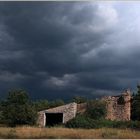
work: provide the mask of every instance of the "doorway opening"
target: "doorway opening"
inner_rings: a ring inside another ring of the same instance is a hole
[[[63,113],[46,113],[46,126],[52,126],[63,123]]]

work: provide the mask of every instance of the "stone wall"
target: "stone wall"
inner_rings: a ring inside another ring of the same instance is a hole
[[[48,113],[63,113],[63,123],[65,123],[76,116],[77,110],[77,104],[75,103],[71,103],[69,104],[68,104],[61,106],[45,110],[39,112],[38,115],[38,120],[37,122],[39,126],[43,127],[47,125],[46,123],[46,119],[47,119],[45,114]]]
[[[130,119],[131,115],[131,94],[129,90],[126,90],[125,92],[118,96],[110,96],[102,98],[107,102],[107,114],[106,119],[111,120],[125,121],[129,121],[131,118]],[[118,102],[121,96],[122,98],[123,96],[124,102],[123,104],[119,104]]]
[[[79,103],[81,104],[77,104],[77,114],[81,114],[85,113],[85,112],[87,108],[87,103]]]
[[[45,111],[40,111],[39,113],[38,111],[38,116],[37,125],[41,127],[45,126],[46,120],[44,119],[46,119],[45,115]]]
[[[129,90],[125,91],[125,92],[118,96],[108,96],[103,98],[103,100],[105,100],[107,104],[106,103],[107,108],[107,112],[106,119],[111,120],[116,120],[121,121],[119,120],[125,121],[129,121],[131,116],[131,94]],[[37,122],[39,126],[43,127],[47,125],[46,122],[46,113],[63,113],[63,122],[61,123],[66,123],[68,121],[72,119],[76,116],[77,112],[79,115],[79,113],[81,114],[85,112],[87,108],[87,103],[78,104],[76,103],[72,103],[68,104],[61,106],[45,110],[38,112],[38,120]],[[121,98],[119,97],[123,97],[124,101],[124,103],[122,104],[118,103],[118,100]]]

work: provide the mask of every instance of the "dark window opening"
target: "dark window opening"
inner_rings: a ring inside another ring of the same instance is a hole
[[[46,126],[54,126],[54,125],[63,123],[63,113],[46,113]]]
[[[117,101],[117,104],[120,105],[124,105],[125,103],[124,97],[122,96],[120,96]]]

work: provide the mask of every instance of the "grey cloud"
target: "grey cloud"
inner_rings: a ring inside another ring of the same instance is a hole
[[[0,74],[0,81],[9,82],[15,82],[16,81],[24,78],[24,76],[19,73],[11,73],[7,71],[1,71]]]
[[[66,74],[64,75],[62,76],[64,77],[51,77],[47,80],[44,82],[44,86],[47,88],[51,88],[62,89],[68,89],[69,87],[72,88],[76,88],[77,83],[77,79],[78,80],[76,76],[72,74]]]
[[[8,86],[0,87],[2,93],[8,88],[17,87],[26,88],[33,98],[46,98],[50,99],[57,98],[70,98],[76,95],[83,95],[89,97],[94,98],[108,94],[116,94],[129,87],[134,89],[139,77],[140,63],[136,60],[139,60],[139,47],[140,43],[138,39],[139,33],[139,18],[137,15],[139,6],[133,5],[137,9],[133,10],[128,3],[122,3],[128,7],[128,11],[123,7],[121,2],[112,3],[96,2],[44,2],[0,2],[0,14],[1,18],[0,25],[0,70],[4,72],[0,76],[1,85],[4,85],[5,79],[9,78],[14,79],[12,85],[9,79]],[[129,18],[133,15],[131,19]]]

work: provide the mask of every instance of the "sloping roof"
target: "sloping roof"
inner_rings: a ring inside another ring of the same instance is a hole
[[[71,103],[64,105],[53,108],[52,108],[45,110],[40,111],[40,112],[51,113],[63,113],[69,110],[70,109],[75,107],[76,105],[77,107],[77,103],[73,102],[74,103]]]

